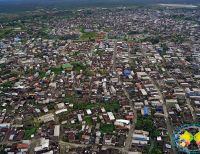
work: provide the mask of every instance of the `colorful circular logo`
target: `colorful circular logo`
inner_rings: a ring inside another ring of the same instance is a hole
[[[176,147],[180,152],[184,152],[190,154],[195,154],[200,153],[200,124],[187,124],[189,125],[184,125],[180,127],[174,132],[174,136],[173,136]]]

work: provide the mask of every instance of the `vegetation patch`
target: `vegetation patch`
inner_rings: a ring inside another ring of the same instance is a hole
[[[86,41],[91,40],[95,40],[95,39],[97,35],[97,33],[92,31],[93,32],[85,32],[82,28],[81,33],[80,39]]]
[[[14,33],[12,29],[11,28],[8,28],[4,29],[0,29],[0,38],[4,38],[10,36],[8,35],[12,35]]]
[[[83,71],[87,68],[85,67],[87,66],[82,63],[78,62],[74,62],[70,64],[72,65],[74,70],[77,71],[83,70]]]
[[[155,138],[160,135],[160,133],[156,128],[154,125],[152,117],[138,117],[136,124],[136,129],[140,129],[146,131],[148,131],[150,133],[150,137]]]
[[[100,129],[101,132],[104,133],[112,133],[113,132],[115,128],[113,124],[101,124]]]
[[[46,72],[42,71],[39,72],[39,77],[42,78],[46,77]]]
[[[10,81],[6,81],[8,82],[3,83],[1,86],[5,88],[9,88],[13,86],[14,83]]]
[[[27,140],[31,139],[31,135],[34,135],[35,134],[37,129],[35,128],[31,128],[33,129],[29,129],[25,130],[25,134],[24,139]]]
[[[109,102],[104,104],[103,107],[104,107],[106,111],[113,111],[118,112],[119,108],[120,110],[120,105],[118,101],[114,101],[110,103]]]
[[[50,69],[50,70],[56,74],[56,75],[61,74],[63,70],[62,67],[54,67]]]
[[[85,116],[84,119],[85,122],[86,120],[86,124],[91,125],[93,124],[92,117],[88,116]]]
[[[118,101],[114,101],[112,102],[98,103],[92,104],[94,103],[86,103],[88,104],[84,103],[75,103],[74,105],[74,109],[82,110],[89,109],[93,109],[97,108],[104,107],[106,111],[111,111],[118,112],[118,111],[120,108],[119,102]]]
[[[78,123],[74,124],[65,124],[61,126],[66,129],[68,128],[72,128],[80,130],[82,128],[82,124]]]

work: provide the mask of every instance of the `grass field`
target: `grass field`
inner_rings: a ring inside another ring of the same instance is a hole
[[[96,38],[97,34],[96,32],[82,32],[80,38],[80,39],[85,41],[90,40],[94,40]]]
[[[5,29],[0,29],[0,38],[4,38],[11,34],[13,31],[11,28],[7,28]]]

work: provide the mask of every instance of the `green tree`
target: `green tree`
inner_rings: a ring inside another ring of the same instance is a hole
[[[151,152],[153,154],[162,154],[162,150],[158,148],[154,147]]]

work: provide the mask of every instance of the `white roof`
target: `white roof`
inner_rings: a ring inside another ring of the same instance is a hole
[[[171,145],[169,144],[165,144],[166,148],[171,149]]]
[[[161,141],[162,139],[159,135],[157,138],[157,141]]]
[[[132,140],[132,143],[135,144],[147,144],[149,142],[147,141],[136,140]]]
[[[76,115],[78,116],[78,118],[79,122],[83,122],[81,121],[83,120],[81,114]]]
[[[128,154],[143,154],[140,152],[128,152]]]
[[[129,120],[121,119],[116,119],[116,122],[124,123],[128,125],[129,123],[130,125],[130,121]]]
[[[41,154],[53,154],[53,150],[49,151]]]
[[[60,125],[55,125],[54,132],[54,136],[57,136],[57,138],[60,134]]]
[[[166,103],[178,103],[177,99],[166,99]]]
[[[60,103],[56,105],[58,106],[57,107],[60,109],[65,107],[65,104],[64,103]]]
[[[108,115],[110,120],[115,120],[115,118],[112,112],[107,112]]]
[[[92,113],[90,109],[87,109],[86,111],[88,115],[91,115]]]
[[[47,114],[43,116],[39,117],[39,121],[40,120],[44,122],[54,121],[54,114],[50,113],[51,114]]]
[[[147,95],[147,91],[146,93],[145,89],[140,89],[140,90],[142,94],[142,95],[146,96]]]
[[[49,139],[41,138],[40,145],[41,143],[42,148],[48,148],[49,146]]]
[[[0,126],[0,128],[9,128],[10,127],[10,123],[1,123]]]
[[[52,82],[48,85],[51,87],[56,88],[56,82]]]
[[[62,110],[57,110],[55,113],[55,114],[59,114],[63,112],[67,112],[67,109],[60,109]]]
[[[34,151],[41,151],[43,149],[42,146],[38,146],[34,148]]]
[[[139,76],[144,76],[148,74],[145,72],[137,72],[138,77]]]

